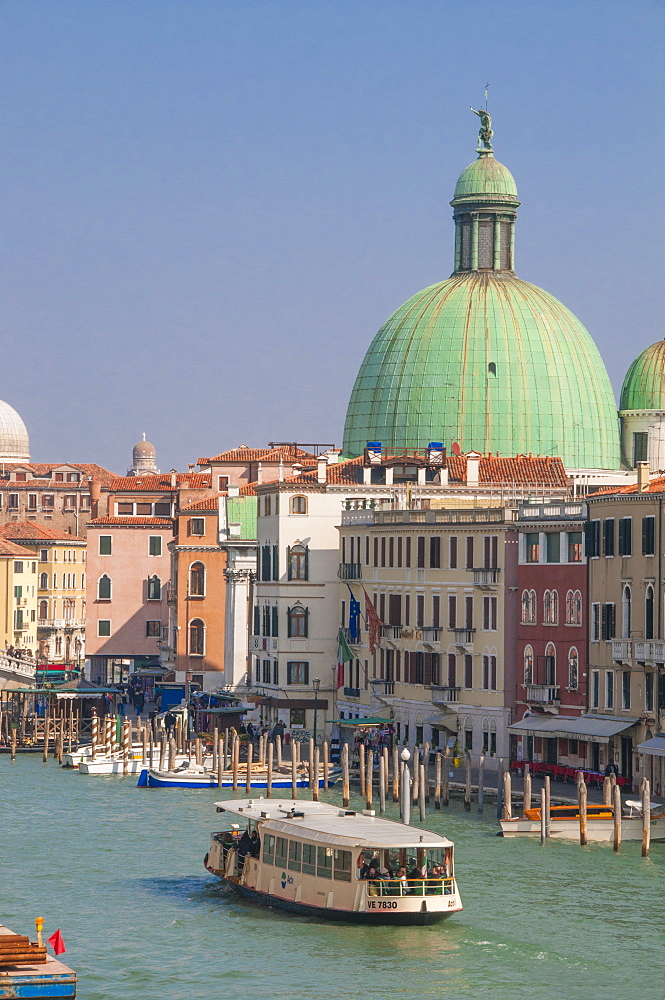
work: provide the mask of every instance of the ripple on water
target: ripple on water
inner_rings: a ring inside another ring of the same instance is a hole
[[[457,805],[428,815],[427,826],[454,839],[464,911],[443,924],[427,928],[366,928],[286,915],[242,900],[202,869],[210,831],[220,824],[212,803],[225,796],[216,791],[137,790],[134,779],[88,777],[28,758],[12,763],[0,756],[3,879],[0,883],[1,921],[25,933],[39,912],[50,930],[61,927],[68,949],[66,959],[78,970],[83,1000],[295,1000],[364,1000],[394,995],[406,1000],[438,998],[497,1000],[590,1000],[599,994],[599,984],[613,984],[607,1000],[632,1000],[639,981],[639,1000],[663,1000],[663,976],[660,934],[665,845],[653,845],[651,859],[640,859],[639,845],[625,844],[619,856],[597,844],[583,850],[574,844],[526,842],[497,838],[492,812],[464,814]]]

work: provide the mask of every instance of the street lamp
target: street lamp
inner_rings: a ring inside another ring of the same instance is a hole
[[[317,727],[318,705],[318,694],[321,682],[319,678],[313,678],[312,684],[314,691],[314,715],[313,738],[313,742],[316,747],[317,741]]]

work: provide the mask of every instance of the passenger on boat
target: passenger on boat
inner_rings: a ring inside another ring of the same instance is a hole
[[[251,846],[249,852],[252,857],[258,859],[260,856],[260,838],[258,834],[257,830],[253,830],[250,835]]]
[[[248,831],[245,830],[240,839],[238,846],[238,863],[240,872],[243,869],[246,855],[252,852],[252,840]]]

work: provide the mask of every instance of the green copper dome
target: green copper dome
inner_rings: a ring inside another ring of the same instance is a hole
[[[626,375],[621,392],[620,410],[665,410],[665,340],[661,340],[645,349],[631,365]]]
[[[495,159],[491,151],[484,152],[461,173],[455,188],[454,200],[480,195],[495,195],[506,196],[512,199],[517,199],[517,189],[513,176],[507,168]]]
[[[379,441],[388,449],[425,449],[430,441],[458,442],[463,451],[496,452],[505,455],[533,453],[560,457],[569,468],[620,468],[619,430],[615,400],[603,362],[590,334],[567,308],[545,291],[516,277],[514,269],[514,230],[518,203],[515,183],[510,172],[493,158],[491,116],[482,110],[477,160],[464,170],[457,183],[452,203],[455,223],[455,262],[453,276],[416,294],[389,318],[369,347],[357,377],[347,411],[343,445],[345,454],[360,455],[368,441]]]
[[[381,441],[387,449],[424,449],[430,441],[458,442],[463,451],[498,452],[503,455],[536,454],[559,456],[568,467],[619,468],[619,440],[615,400],[603,362],[588,332],[567,308],[542,289],[516,278],[490,274],[458,274],[415,295],[393,314],[375,337],[360,368],[348,407],[343,446],[345,454],[359,455],[369,440]]]

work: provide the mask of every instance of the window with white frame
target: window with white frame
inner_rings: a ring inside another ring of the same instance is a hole
[[[205,652],[205,626],[203,621],[199,618],[195,618],[190,621],[189,628],[189,655],[194,656],[203,656]]]
[[[111,579],[107,574],[103,574],[98,580],[97,591],[97,596],[98,600],[111,600],[112,584]]]
[[[290,512],[293,514],[307,514],[308,510],[308,501],[306,496],[299,495],[291,497],[290,506]]]
[[[152,601],[161,601],[161,595],[162,587],[160,578],[155,574],[147,578],[147,600]]]
[[[205,566],[202,562],[198,561],[190,565],[189,576],[189,597],[201,597],[205,596],[205,589],[206,579]]]

